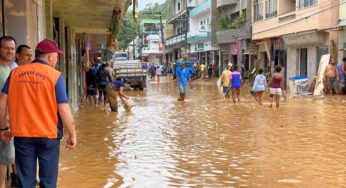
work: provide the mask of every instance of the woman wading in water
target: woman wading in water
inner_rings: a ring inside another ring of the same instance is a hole
[[[263,68],[259,69],[258,75],[255,78],[255,79],[252,90],[254,93],[255,100],[261,105],[262,105],[262,100],[263,94],[266,89],[267,84],[266,82],[266,78],[263,74]]]
[[[275,68],[275,72],[272,76],[269,83],[270,97],[270,106],[268,107],[272,108],[274,97],[275,97],[276,104],[276,108],[279,108],[280,102],[280,98],[282,94],[283,79],[283,75],[281,74],[281,70],[282,70],[281,66],[277,65]]]

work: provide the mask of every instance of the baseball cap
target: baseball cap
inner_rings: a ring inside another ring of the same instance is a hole
[[[44,39],[43,41],[39,42],[37,46],[36,45],[35,53],[38,54],[45,54],[54,53],[63,54],[64,52],[58,48],[57,44],[53,41],[48,39]]]

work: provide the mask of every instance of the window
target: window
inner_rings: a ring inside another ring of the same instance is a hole
[[[181,3],[179,1],[177,4],[177,10],[180,11],[181,9]]]
[[[203,21],[200,21],[200,25],[203,25]]]
[[[177,29],[177,34],[180,34],[181,32],[181,30],[179,26]]]
[[[203,43],[199,43],[195,45],[195,51],[203,51],[204,49],[204,44]]]
[[[254,0],[254,21],[258,21],[263,20],[263,1],[261,0]]]
[[[267,0],[266,3],[266,18],[274,17],[277,16],[277,0]]]
[[[307,64],[308,56],[308,52],[307,48],[304,48],[300,49],[300,76],[307,76],[307,68],[308,68],[307,66],[308,62]]]
[[[299,0],[299,8],[304,8],[315,5],[317,4],[317,0]]]
[[[237,18],[239,17],[240,13],[239,12],[235,12],[235,13],[230,14],[230,20],[232,21]]]

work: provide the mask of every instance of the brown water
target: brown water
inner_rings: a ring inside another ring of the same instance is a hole
[[[346,128],[345,124],[346,98],[306,98],[290,99],[283,103],[280,109],[268,109],[268,102],[263,106],[257,105],[254,100],[244,94],[241,104],[235,105],[225,102],[218,92],[214,81],[196,81],[194,90],[189,92],[184,103],[176,101],[177,91],[173,83],[149,83],[147,91],[128,93],[135,100],[136,105],[131,112],[125,112],[121,106],[119,113],[112,113],[102,107],[83,106],[75,115],[78,133],[78,148],[71,152],[62,147],[59,180],[59,187],[79,187],[83,188],[116,187],[250,187],[304,187],[309,188],[346,187]]]

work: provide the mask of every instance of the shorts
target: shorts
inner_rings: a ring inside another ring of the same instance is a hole
[[[10,164],[14,164],[15,154],[15,152],[13,140],[12,138],[10,142],[4,142],[4,141],[0,139],[0,164],[4,164],[8,165]]]
[[[341,80],[337,81],[337,87],[336,88],[341,90],[344,89],[345,85],[345,80]]]
[[[270,88],[270,94],[273,95],[277,95],[281,96],[282,95],[282,91],[281,88]]]
[[[187,92],[187,85],[179,84],[178,89],[179,87],[179,92],[182,94],[186,94]]]
[[[328,89],[337,89],[338,83],[335,77],[327,77],[327,83]]]
[[[94,88],[88,88],[87,91],[87,96],[95,96],[96,94],[96,89]]]
[[[226,95],[230,95],[231,90],[230,87],[227,87],[223,86],[223,93]]]

